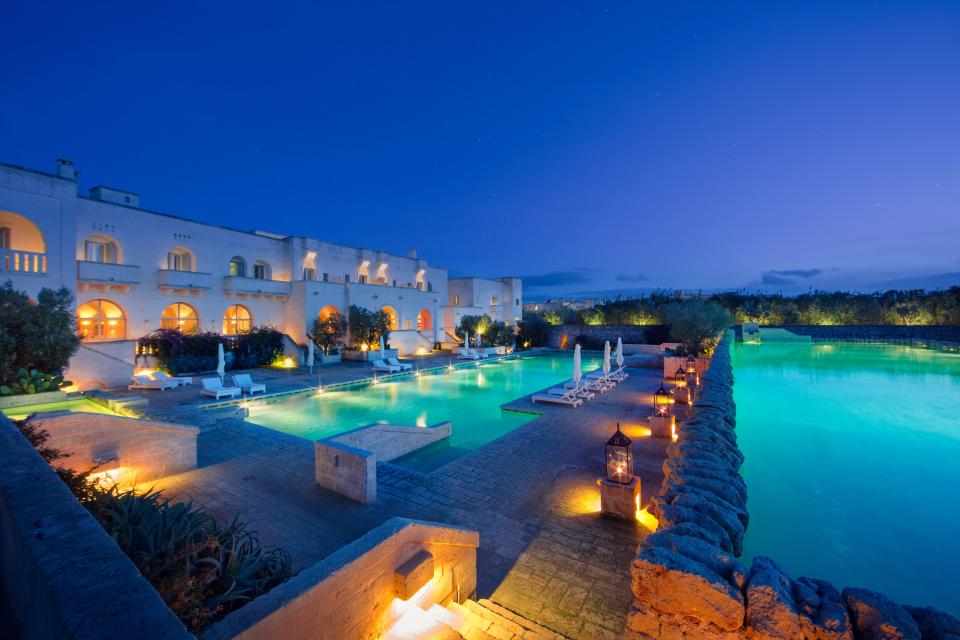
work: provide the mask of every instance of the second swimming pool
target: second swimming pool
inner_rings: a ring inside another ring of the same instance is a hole
[[[430,471],[509,432],[534,418],[532,414],[501,410],[501,404],[570,378],[572,371],[572,357],[568,354],[549,354],[482,363],[439,373],[397,378],[366,386],[291,396],[274,402],[250,404],[248,421],[263,426],[315,441],[374,422],[425,426],[447,421],[452,422],[452,435],[447,441],[421,449],[395,462],[422,471]],[[600,358],[585,354],[583,360],[584,372],[600,367]]]

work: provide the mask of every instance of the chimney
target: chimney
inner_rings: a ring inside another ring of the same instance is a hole
[[[415,248],[411,248],[408,252],[408,257],[411,259],[417,259],[417,252]]]
[[[75,168],[74,162],[65,158],[59,158],[56,160],[57,172],[57,176],[71,180],[77,180],[79,174],[78,173]]]

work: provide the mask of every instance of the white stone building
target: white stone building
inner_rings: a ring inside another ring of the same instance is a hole
[[[443,326],[456,328],[460,323],[461,317],[473,315],[489,315],[492,320],[504,322],[511,327],[522,320],[522,279],[514,277],[506,277],[490,279],[467,277],[465,278],[449,278],[447,304],[443,309]]]
[[[345,315],[350,305],[386,310],[392,318],[391,346],[406,354],[430,350],[436,342],[448,343],[460,309],[480,309],[499,319],[519,319],[522,299],[519,280],[452,279],[464,303],[450,301],[446,269],[431,266],[412,251],[407,256],[331,243],[313,238],[260,231],[245,232],[141,208],[137,194],[103,186],[93,187],[87,196],[78,195],[78,175],[72,162],[58,159],[56,175],[0,163],[0,282],[12,281],[15,288],[35,297],[40,289],[66,287],[75,294],[79,329],[84,336],[82,347],[71,363],[69,377],[84,388],[125,384],[134,364],[135,340],[162,326],[234,334],[262,324],[277,327],[298,344],[305,344],[307,331],[318,316],[336,311]]]

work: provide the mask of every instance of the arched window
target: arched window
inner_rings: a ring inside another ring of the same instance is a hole
[[[272,277],[271,268],[269,263],[263,260],[259,260],[253,264],[253,278],[259,279],[270,280]]]
[[[118,305],[107,300],[97,299],[86,303],[77,308],[78,331],[85,340],[121,340],[126,338],[126,328],[125,315]]]
[[[177,247],[168,252],[167,270],[192,272],[195,268],[195,261],[192,252],[183,247]]]
[[[98,234],[88,237],[85,242],[84,252],[84,260],[90,262],[108,263],[119,264],[121,260],[118,242],[107,236]]]
[[[417,319],[417,330],[423,331],[432,329],[432,320],[430,311],[427,309],[422,309],[418,312]]]
[[[161,328],[168,329],[178,329],[184,333],[190,334],[197,333],[199,328],[199,321],[197,313],[195,309],[186,303],[179,302],[170,305],[164,309],[161,318]]]
[[[229,275],[233,277],[246,277],[246,262],[244,258],[235,255],[230,261],[229,266]]]
[[[397,311],[393,307],[389,306],[384,306],[381,310],[385,312],[388,316],[389,320],[389,326],[390,330],[399,330],[399,320]]]
[[[223,326],[222,333],[228,335],[235,335],[249,332],[252,324],[252,317],[248,309],[242,305],[234,305],[228,308],[223,318]]]

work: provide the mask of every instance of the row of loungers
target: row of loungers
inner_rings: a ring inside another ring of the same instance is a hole
[[[219,377],[201,379],[202,394],[220,399],[222,397],[237,397],[244,394],[251,395],[258,392],[266,394],[266,384],[253,382],[250,374],[237,374],[232,377],[234,386],[225,386]],[[164,372],[159,371],[149,374],[140,374],[132,377],[133,383],[127,386],[129,390],[158,390],[175,389],[181,386],[192,385],[194,378],[186,376],[170,376]]]
[[[534,395],[531,400],[535,403],[540,402],[558,404],[574,407],[578,407],[586,401],[594,399],[598,393],[605,393],[628,377],[624,366],[605,374],[599,369],[586,374],[582,378],[579,385],[570,380],[566,381],[562,387],[554,387],[543,393]]]
[[[483,354],[476,349],[470,348],[463,348],[458,355],[458,359],[478,360],[488,358],[489,354],[485,352]]]
[[[401,363],[395,356],[383,359],[377,359],[372,361],[373,367],[375,372],[379,371],[380,372],[392,373],[412,370],[413,366],[407,363]]]

